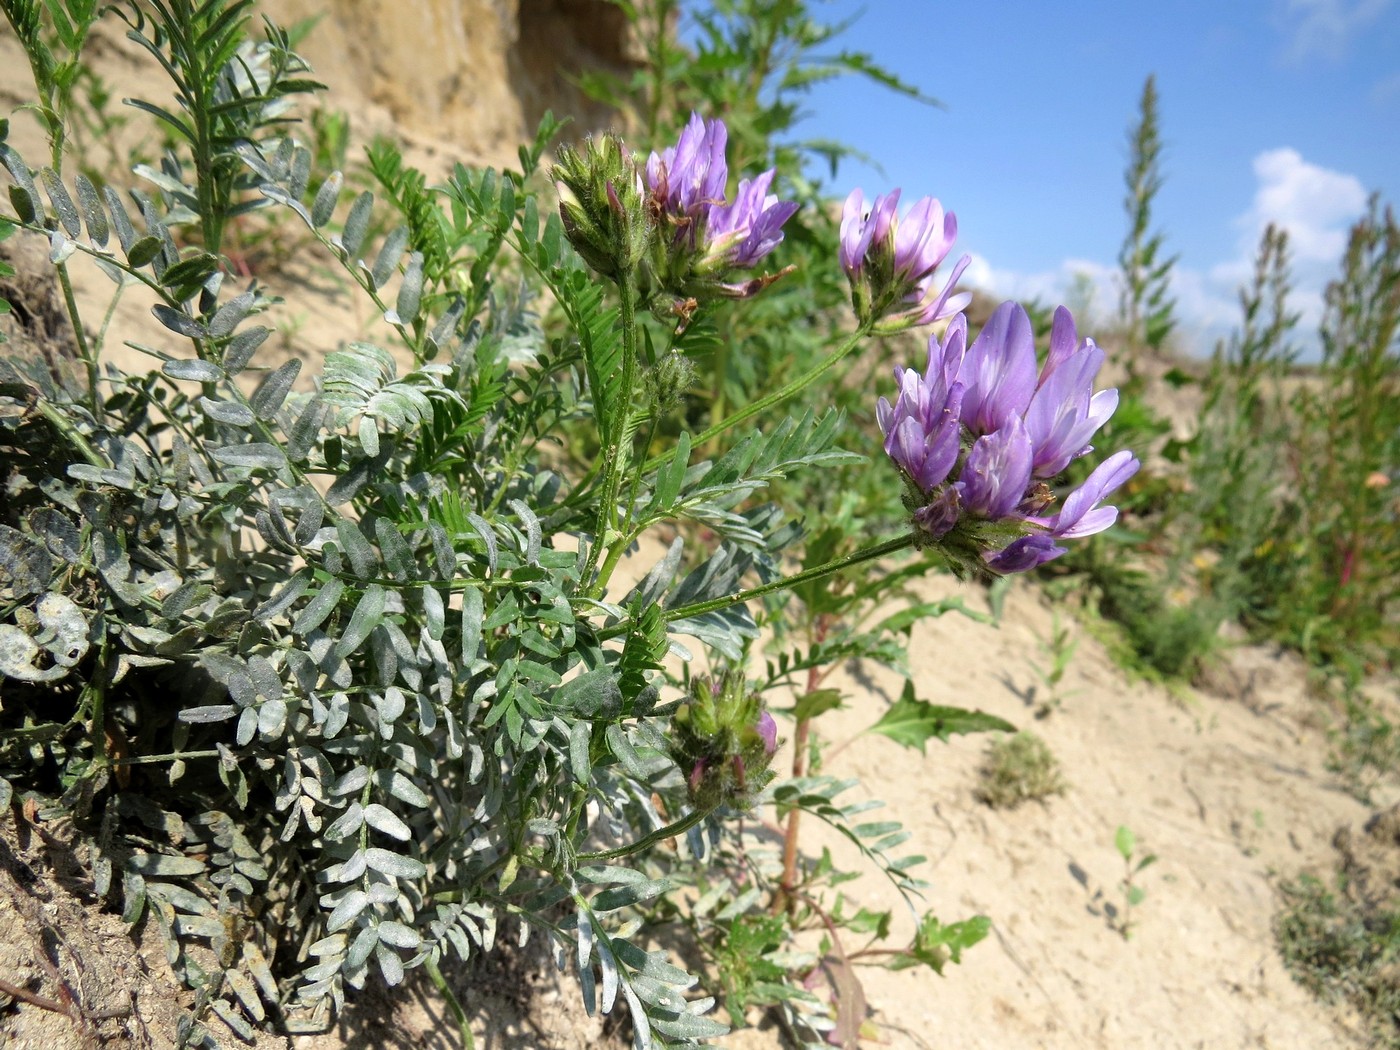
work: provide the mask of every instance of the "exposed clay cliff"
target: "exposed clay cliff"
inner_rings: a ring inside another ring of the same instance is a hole
[[[611,113],[585,97],[572,80],[583,70],[627,71],[632,63],[628,25],[619,7],[602,0],[270,0],[261,6],[276,21],[287,26],[319,15],[319,21],[301,47],[338,108],[351,108],[354,99],[379,107],[401,135],[456,143],[469,156],[492,163],[510,163],[520,142],[530,139],[545,110],[573,117],[581,129],[607,126]]]

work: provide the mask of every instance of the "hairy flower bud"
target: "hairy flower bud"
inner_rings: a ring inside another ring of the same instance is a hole
[[[690,359],[674,349],[660,358],[647,375],[647,388],[657,417],[665,417],[679,408],[686,393],[696,381],[697,368]]]
[[[558,160],[551,171],[560,196],[560,215],[566,236],[588,265],[604,276],[616,279],[634,271],[647,252],[651,232],[643,200],[641,179],[632,155],[619,138],[608,133],[599,139],[588,138],[581,149],[571,146],[560,146]]]
[[[778,743],[776,723],[756,695],[749,692],[742,673],[730,672],[716,678],[698,678],[692,681],[691,697],[673,716],[670,738],[670,752],[685,776],[691,802],[700,809],[710,809],[723,803],[746,810],[774,775],[768,768]]]

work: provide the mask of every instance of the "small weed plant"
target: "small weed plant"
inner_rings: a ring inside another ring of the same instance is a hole
[[[1028,731],[1021,731],[995,739],[987,748],[980,774],[977,797],[986,804],[997,809],[1013,809],[1028,801],[1041,801],[1068,791],[1058,760],[1042,738]]]
[[[1072,637],[1069,623],[1056,611],[1053,615],[1049,636],[1038,640],[1039,647],[1046,661],[1036,666],[1035,671],[1046,691],[1046,697],[1036,710],[1036,718],[1045,719],[1059,709],[1068,694],[1061,689],[1062,683],[1079,644],[1079,640]]]
[[[1400,983],[1397,979],[1396,962],[1400,955],[1400,914],[1390,908],[1369,906],[1348,893],[1343,875],[1338,874],[1334,886],[1315,876],[1307,874],[1279,886],[1284,905],[1275,921],[1275,935],[1284,963],[1295,979],[1323,1001],[1346,1003],[1356,1010],[1370,1030],[1374,1046],[1400,1048]]]
[[[1142,871],[1157,861],[1157,855],[1140,851],[1136,834],[1127,825],[1120,825],[1115,834],[1115,848],[1123,862],[1124,872],[1120,885],[1123,896],[1123,909],[1117,919],[1116,928],[1125,941],[1132,937],[1134,928],[1133,911],[1146,899],[1146,892],[1137,880]]]

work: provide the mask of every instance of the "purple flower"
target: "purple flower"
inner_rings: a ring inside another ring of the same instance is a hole
[[[867,208],[862,190],[856,189],[849,195],[843,208],[838,258],[851,283],[854,306],[861,321],[873,324],[877,331],[892,332],[954,316],[970,301],[970,295],[951,295],[953,287],[971,259],[964,255],[940,290],[934,287],[934,272],[951,251],[958,227],[953,212],[945,213],[937,199],[925,197],[916,202],[901,218],[898,213],[899,190],[880,196]]]
[[[704,120],[699,114],[693,112],[675,147],[668,147],[660,153],[652,152],[645,167],[645,182],[663,211],[673,217],[687,217],[695,222],[709,205],[723,203],[728,176],[726,159],[727,129],[722,120]],[[693,225],[689,231],[693,245],[695,233]],[[686,231],[682,227],[677,236]]]
[[[969,512],[991,521],[1012,517],[1024,498],[1031,478],[1033,448],[1023,420],[1014,416],[1001,429],[977,438],[967,455],[956,486],[962,506]]]
[[[865,206],[863,191],[857,187],[848,197],[843,208],[838,255],[842,268],[853,281],[859,276],[872,242],[882,243],[888,240],[889,231],[893,227],[901,190],[897,189],[890,194],[879,196],[868,210]]]
[[[1061,307],[1056,310],[1051,336],[1050,352],[1025,417],[1036,450],[1034,472],[1037,477],[1050,478],[1064,470],[1071,460],[1089,451],[1091,437],[1116,411],[1119,398],[1117,390],[1093,391],[1094,381],[1104,361],[1104,353],[1089,338],[1077,344],[1075,322],[1067,309]]]
[[[1140,463],[1126,450],[1109,457],[1052,512],[1056,493],[1045,483],[1090,449],[1089,441],[1118,405],[1117,391],[1092,391],[1104,354],[1090,339],[1079,343],[1072,315],[1062,308],[1056,312],[1046,364],[1038,376],[1031,323],[1023,307],[1007,302],[998,307],[970,348],[966,348],[966,320],[961,314],[952,320],[943,340],[931,336],[925,373],[895,369],[899,393],[893,404],[881,397],[876,417],[884,435],[884,448],[909,483],[912,519],[923,545],[937,544],[957,566],[984,564],[997,573],[1026,571],[1066,553],[1057,540],[1079,538],[1105,530],[1116,520],[1117,510],[1102,503],[1137,471]]]
[[[782,226],[798,209],[798,203],[782,201],[770,191],[777,169],[769,170],[751,179],[741,180],[732,201],[725,199],[728,173],[725,155],[727,132],[724,122],[692,115],[675,146],[650,154],[643,177],[648,193],[648,209],[659,232],[652,271],[662,289],[684,299],[716,294],[737,299],[752,295],[782,274],[733,280],[732,271],[753,269],[783,240]]]
[[[1036,361],[1033,330],[1027,313],[1019,304],[1007,302],[998,306],[966,354],[959,375],[966,388],[963,409],[963,424],[975,435],[989,434],[1002,428],[1012,419],[1024,416],[1036,389]]]
[[[799,208],[799,203],[782,201],[768,191],[775,174],[774,168],[753,179],[741,181],[732,203],[710,206],[706,223],[706,255],[719,257],[730,266],[745,269],[752,268],[772,251],[783,239],[782,226]]]
[[[1082,485],[1067,496],[1053,521],[1051,531],[1057,537],[1078,538],[1102,532],[1115,523],[1118,515],[1117,508],[1100,506],[1101,502],[1137,473],[1141,463],[1128,450],[1122,450],[1109,457],[1092,472]]]
[[[756,724],[755,728],[763,744],[766,753],[771,756],[777,750],[777,725],[771,714],[766,709],[761,712]]]
[[[959,314],[950,324],[942,343],[934,336],[930,338],[927,369],[923,377],[912,369],[895,369],[895,378],[901,390],[893,406],[882,396],[877,405],[877,420],[885,437],[884,447],[886,452],[920,491],[928,492],[946,479],[959,454],[961,435],[960,415],[964,391],[956,379],[966,343],[966,319]]]
[[[988,567],[994,571],[1003,574],[1028,571],[1058,557],[1067,552],[1067,548],[1056,545],[1052,536],[1044,533],[1034,533],[1015,540],[1001,551],[987,557]]]

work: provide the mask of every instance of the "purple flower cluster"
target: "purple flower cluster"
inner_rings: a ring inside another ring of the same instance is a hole
[[[783,240],[782,226],[798,209],[798,203],[782,201],[770,191],[776,169],[740,181],[733,200],[725,200],[728,172],[725,154],[728,132],[722,120],[707,120],[693,113],[675,146],[651,154],[644,169],[649,211],[661,232],[660,241],[667,262],[660,268],[677,291],[687,291],[692,277],[719,278],[718,292],[741,297],[759,289],[765,282],[722,283],[725,270],[752,269]]]
[[[934,285],[934,273],[950,252],[957,236],[956,215],[945,212],[937,199],[925,197],[916,202],[902,217],[898,213],[900,190],[879,197],[867,208],[862,190],[856,188],[845,201],[840,230],[839,260],[851,284],[854,309],[861,321],[874,324],[875,331],[892,332],[950,317],[964,308],[971,299],[967,294],[951,295],[954,286],[971,259],[963,255],[940,290]]]
[[[1021,305],[1009,302],[998,307],[971,347],[967,347],[967,319],[959,313],[941,339],[930,337],[927,370],[896,369],[899,393],[893,405],[882,396],[876,409],[886,449],[917,495],[913,521],[927,539],[947,548],[976,551],[995,572],[1025,572],[1066,552],[1056,541],[1090,535],[1107,529],[1117,518],[1117,509],[1102,502],[1136,472],[1140,462],[1127,450],[1108,457],[1053,512],[1054,496],[1048,484],[1074,459],[1091,450],[1090,439],[1118,407],[1118,391],[1092,389],[1105,355],[1089,338],[1079,342],[1073,317],[1062,307],[1055,312],[1048,357],[1040,370],[1037,365],[1031,322]]]

